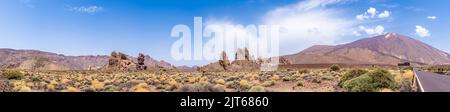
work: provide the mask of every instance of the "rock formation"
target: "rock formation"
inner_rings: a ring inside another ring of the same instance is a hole
[[[279,57],[279,64],[282,65],[290,65],[293,63],[291,61],[283,57]]]
[[[235,55],[235,60],[245,60],[249,61],[251,57],[250,58],[249,50],[246,48],[242,49],[238,49]]]
[[[136,63],[131,60],[129,60],[128,56],[122,53],[118,52],[112,52],[110,57],[109,59],[109,63],[107,68],[110,70],[135,70],[137,67],[137,63]]]
[[[139,70],[152,70],[169,69],[167,70],[176,69],[172,65],[166,62],[162,61],[157,61],[150,57],[150,56],[142,54],[141,52],[137,58],[134,58],[125,54],[118,52],[112,52],[110,58],[109,57],[109,62],[106,68],[104,69],[111,70],[132,70],[130,71]]]
[[[230,65],[230,61],[228,59],[226,52],[223,51],[221,55],[221,57],[219,61],[219,63],[223,68],[226,72],[227,69]]]
[[[137,59],[137,68],[135,69],[140,70],[147,70],[147,67],[144,62],[145,62],[145,55],[141,53],[140,53]]]
[[[201,71],[256,71],[260,70],[260,66],[261,66],[260,62],[257,60],[253,59],[249,52],[250,51],[246,48],[242,49],[238,49],[236,52],[235,56],[235,60],[230,63],[227,56],[225,52],[222,52],[221,57],[221,59],[216,62],[209,64],[200,68]]]

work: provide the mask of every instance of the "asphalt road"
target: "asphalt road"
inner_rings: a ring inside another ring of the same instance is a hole
[[[450,92],[450,76],[446,76],[434,73],[419,71],[416,70],[414,71],[418,79],[419,85],[421,88],[423,92]]]

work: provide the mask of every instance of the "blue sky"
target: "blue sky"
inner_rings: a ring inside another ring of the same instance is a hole
[[[193,27],[194,16],[202,16],[205,23],[227,23],[247,25],[252,24],[273,24],[286,25],[289,34],[282,35],[280,42],[280,54],[290,54],[298,52],[312,45],[319,44],[326,44],[333,45],[350,42],[358,39],[391,32],[395,32],[415,38],[449,53],[450,16],[446,11],[450,5],[450,0],[325,0],[1,0],[0,5],[0,48],[27,49],[34,49],[68,55],[107,55],[112,51],[120,51],[134,56],[141,52],[160,60],[164,60],[177,65],[192,65],[209,63],[209,61],[175,61],[171,56],[170,51],[171,45],[178,39],[170,37],[172,27],[178,24],[185,24]]]

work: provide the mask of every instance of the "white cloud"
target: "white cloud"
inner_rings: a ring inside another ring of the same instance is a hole
[[[369,28],[365,28],[367,27],[360,25],[362,26],[359,26],[359,31],[357,31],[354,32],[360,33],[358,32],[360,31],[364,32],[368,35],[373,35],[371,36],[376,35],[380,35],[385,33],[384,31],[384,27],[380,25],[375,26],[377,27]],[[359,35],[354,35],[357,36]]]
[[[95,6],[90,6],[84,7],[86,6],[74,7],[70,7],[70,9],[68,10],[84,13],[93,14],[97,13],[101,11],[103,11],[104,8],[100,6],[97,6],[93,5]]]
[[[377,12],[376,8],[370,7],[367,11],[368,14],[370,14],[371,18],[376,17],[374,16],[378,13]]]
[[[426,37],[430,36],[429,30],[428,30],[425,28],[419,25],[416,25],[416,31],[415,29],[416,33],[414,33],[420,37]]]
[[[207,54],[207,55],[206,59],[211,60],[207,58],[215,59],[219,59],[219,54],[223,51],[224,51],[228,54],[234,54],[238,48],[249,48],[251,56],[260,56],[262,55],[257,55],[258,52],[256,39],[250,37],[256,37],[256,35],[254,35],[246,28],[249,26],[234,23],[228,20],[223,20],[213,19],[209,18],[205,23],[205,32],[214,32],[214,38],[209,38],[210,36],[203,35],[205,38],[202,40],[208,40],[208,42],[211,42],[215,44],[211,44],[205,43],[204,45],[206,49],[203,49],[203,54]],[[234,59],[234,55],[228,55],[229,59]],[[216,40],[211,40],[211,39],[215,39]],[[256,25],[255,28],[257,27]],[[269,57],[271,56],[266,56]]]
[[[361,34],[357,31],[353,31],[353,35],[358,36],[358,37],[362,35],[363,34]]]
[[[377,17],[380,18],[384,18],[391,17],[389,16],[393,13],[387,10],[383,11],[384,12],[379,13],[376,8],[372,7],[369,7],[366,12],[362,13],[364,14],[359,14],[355,16],[356,19],[361,21],[366,20]]]
[[[360,21],[365,20],[370,18],[368,15],[364,14],[359,14],[361,15],[357,15],[356,18],[358,20],[362,20]]]
[[[379,14],[378,17],[379,18],[386,18],[390,16],[391,12],[386,10],[385,11]]]
[[[428,16],[427,19],[429,19],[434,20],[438,18],[435,16]]]
[[[355,22],[345,17],[341,11],[336,9],[332,9],[326,6],[342,3],[346,1],[340,0],[306,0],[293,5],[282,7],[269,11],[263,19],[265,25],[280,25],[288,31],[286,33],[282,33],[280,38],[280,48],[284,50],[280,52],[295,53],[313,45],[322,44],[333,44],[342,37],[348,35],[352,35],[352,31],[348,31],[353,27]]]
[[[360,37],[366,31],[359,32],[354,30],[358,23],[357,21],[348,18],[345,14],[346,14],[345,10],[341,10],[329,7],[329,6],[342,4],[347,2],[349,0],[305,0],[294,4],[276,8],[267,12],[261,19],[262,23],[254,23],[258,25],[278,25],[282,27],[282,31],[280,35],[280,54],[288,54],[297,53],[302,50],[313,45],[326,45],[339,44],[340,39],[355,35]],[[232,21],[224,20],[209,20],[208,18],[207,23],[209,25],[213,24],[234,25]],[[375,33],[384,33],[384,27],[373,28]],[[242,29],[240,27],[236,30]]]
[[[284,10],[288,9],[301,10],[305,11],[313,9],[326,7],[326,6],[342,2],[346,1],[344,0],[305,0],[307,1],[300,2],[292,6],[284,7],[278,9],[282,9]]]

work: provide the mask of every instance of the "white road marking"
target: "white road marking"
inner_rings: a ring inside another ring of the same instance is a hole
[[[418,76],[415,70],[413,70],[413,71],[416,76],[416,78],[419,84],[419,86],[422,92],[425,92],[425,90],[424,90],[419,77]]]

